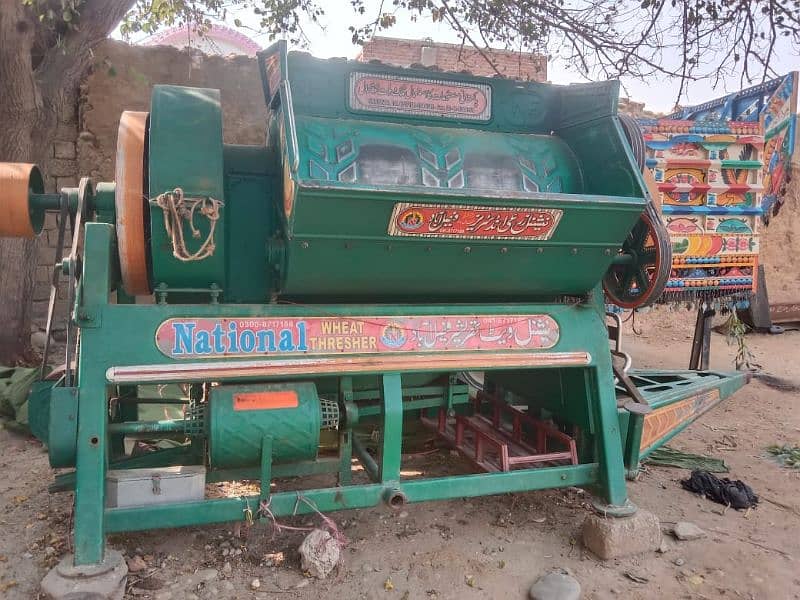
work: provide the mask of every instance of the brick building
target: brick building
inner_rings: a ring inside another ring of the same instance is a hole
[[[414,40],[377,36],[365,43],[358,59],[365,62],[376,60],[389,64],[406,67],[416,63],[429,67],[435,66],[444,71],[460,71],[465,70],[479,76],[495,76],[498,70],[504,76],[515,79],[543,82],[547,80],[547,57],[537,54],[495,49],[484,49],[480,51],[468,44],[435,43],[429,40]],[[486,57],[491,59],[497,71],[487,62]]]

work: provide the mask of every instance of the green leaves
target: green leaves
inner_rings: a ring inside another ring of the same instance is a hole
[[[188,26],[201,36],[213,22],[223,21],[267,35],[269,40],[281,37],[301,46],[309,45],[303,26],[324,23],[324,9],[351,12],[354,19],[348,29],[354,44],[362,44],[378,33],[392,28],[401,20],[446,24],[469,46],[502,48],[518,52],[534,52],[557,57],[562,63],[590,79],[629,77],[662,81],[672,78],[681,81],[680,94],[686,93],[686,83],[704,78],[716,82],[733,73],[741,75],[742,85],[770,74],[777,55],[800,48],[800,0],[590,0],[358,0],[130,0],[131,9],[120,26],[123,36],[139,33],[152,34],[167,26]],[[35,14],[42,26],[59,36],[80,27],[81,10],[90,0],[19,0]],[[256,17],[251,21],[240,16],[246,11]]]
[[[22,0],[23,5],[27,7],[35,14],[39,21],[47,30],[62,34],[72,29],[76,29],[79,21],[81,7],[85,4],[85,0]]]
[[[775,457],[782,465],[789,468],[800,469],[800,446],[791,446],[787,444],[782,445],[774,445],[767,448],[768,453]]]

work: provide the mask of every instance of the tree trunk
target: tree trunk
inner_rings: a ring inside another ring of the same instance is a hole
[[[136,0],[86,0],[81,4],[80,19],[77,29],[67,31],[56,45],[52,32],[42,31],[40,21],[21,0],[0,0],[0,162],[26,162],[43,164],[48,155],[58,122],[68,103],[74,100],[78,85],[91,60],[92,51],[120,21]],[[12,364],[27,354],[30,344],[31,308],[35,279],[37,253],[35,240],[0,238],[0,364]],[[33,53],[42,59],[34,65]]]
[[[32,135],[37,123],[41,106],[31,68],[31,53],[35,30],[24,10],[22,2],[15,0],[0,0],[0,109],[0,161],[21,162],[32,162],[35,158]],[[36,260],[36,244],[34,239],[0,238],[0,364],[12,365],[22,357],[29,346],[31,315],[31,300],[33,292]]]

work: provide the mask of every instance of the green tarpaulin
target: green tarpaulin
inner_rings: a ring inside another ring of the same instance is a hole
[[[37,380],[39,373],[39,368],[9,367],[0,366],[0,416],[6,417],[14,421],[21,426],[28,427],[28,393],[33,382]]]

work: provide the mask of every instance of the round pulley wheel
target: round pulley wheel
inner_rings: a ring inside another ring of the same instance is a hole
[[[646,306],[656,301],[665,288],[671,270],[671,248],[668,234],[653,204],[648,204],[647,208],[624,242],[620,255],[620,261],[610,266],[603,280],[604,289],[609,301],[623,308],[631,309]]]
[[[30,194],[35,193],[42,194],[44,189],[42,176],[37,166],[33,164],[21,163],[0,163],[0,237],[18,237],[31,238],[41,232],[44,222],[44,210],[34,209],[30,203]]]
[[[145,184],[145,144],[148,113],[142,112],[124,111],[121,116],[118,132],[115,177],[116,186],[115,191],[116,227],[121,276],[124,289],[128,295],[146,295],[151,293],[148,273],[145,224],[149,218]]]

